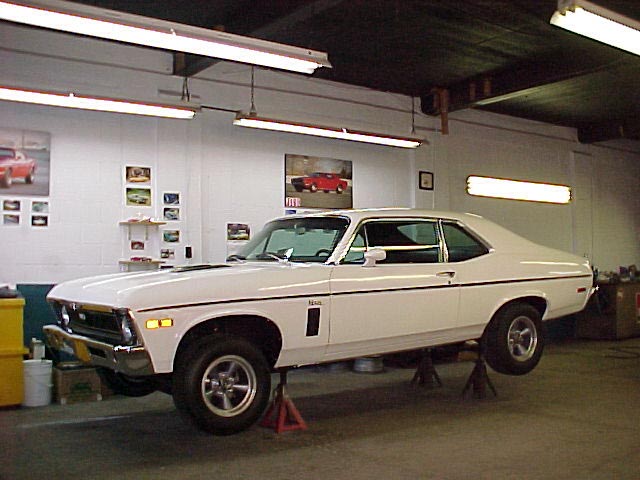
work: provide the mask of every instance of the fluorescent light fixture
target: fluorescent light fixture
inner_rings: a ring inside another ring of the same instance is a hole
[[[467,179],[467,191],[470,195],[497,198],[563,204],[569,203],[571,199],[571,190],[568,186],[529,182],[477,176],[469,176]]]
[[[278,131],[354,141],[389,146],[405,148],[416,148],[426,141],[424,140],[415,138],[391,136],[385,134],[357,131],[348,129],[291,122],[260,117],[253,115],[238,114],[234,121],[234,125],[267,130]]]
[[[157,104],[150,104],[124,100],[93,97],[78,95],[71,93],[66,94],[53,92],[30,90],[0,86],[0,100],[81,109],[110,112],[182,119],[192,119],[195,114],[195,109],[191,108]]]
[[[630,52],[640,56],[640,22],[614,12],[587,1],[577,0],[559,0],[557,10],[550,19],[550,23],[573,32]]]
[[[310,74],[318,67],[331,67],[326,53],[187,25],[155,19],[58,0],[18,1],[0,1],[0,19],[18,23],[111,40],[175,51]]]

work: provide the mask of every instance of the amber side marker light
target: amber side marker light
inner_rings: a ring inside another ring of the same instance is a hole
[[[173,325],[173,319],[171,318],[163,318],[161,319],[150,319],[146,321],[145,325],[147,329],[157,329],[161,328],[172,327]]]

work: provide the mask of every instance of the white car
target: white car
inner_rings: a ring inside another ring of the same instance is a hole
[[[497,372],[515,375],[527,374],[538,364],[544,344],[542,321],[582,311],[593,291],[592,271],[587,259],[532,243],[477,215],[401,209],[343,211],[289,216],[272,221],[227,263],[185,266],[163,271],[117,274],[66,282],[55,287],[49,295],[60,324],[44,327],[50,345],[60,349],[71,347],[79,359],[103,369],[111,384],[126,394],[141,395],[169,384],[178,409],[202,429],[216,434],[235,433],[253,424],[264,412],[270,395],[270,372],[276,369],[480,340],[488,363]]]

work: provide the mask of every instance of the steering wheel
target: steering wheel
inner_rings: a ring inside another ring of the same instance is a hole
[[[315,254],[315,256],[319,256],[323,255],[330,256],[332,252],[328,249],[319,249]]]

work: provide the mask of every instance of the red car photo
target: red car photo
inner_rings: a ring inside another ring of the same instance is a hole
[[[23,179],[28,184],[32,184],[34,181],[36,168],[36,164],[35,160],[26,156],[22,151],[12,148],[0,147],[0,187],[7,188],[11,186],[14,179]]]
[[[343,191],[347,189],[347,181],[343,180],[336,174],[315,172],[308,176],[292,178],[291,183],[297,192],[301,192],[306,189],[312,193],[321,190],[327,193],[331,191],[334,191],[339,194],[343,193]]]

